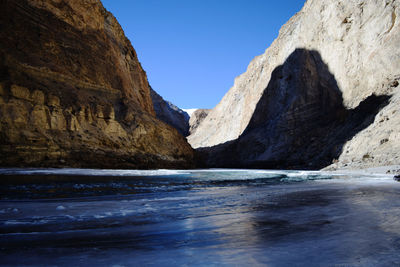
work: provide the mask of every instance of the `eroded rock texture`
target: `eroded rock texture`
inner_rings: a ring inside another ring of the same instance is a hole
[[[210,109],[196,109],[192,114],[189,121],[190,128],[189,130],[190,134],[194,134],[194,133],[199,126],[201,122],[205,119],[210,111]]]
[[[151,96],[155,112],[158,119],[170,125],[178,130],[181,135],[186,136],[189,134],[189,115],[184,111],[179,108],[170,102],[165,100],[156,92],[150,87]]]
[[[234,85],[193,134],[187,138],[195,148],[210,147],[201,149],[208,166],[221,166],[305,168],[321,168],[335,161],[337,166],[369,166],[400,163],[399,155],[400,147],[398,135],[400,128],[398,117],[399,102],[400,50],[399,1],[368,0],[330,1],[308,0],[302,10],[293,17],[281,28],[279,36],[266,51],[251,62],[246,72],[236,79]]]
[[[139,62],[135,51],[118,23],[111,13],[107,12],[98,0],[6,0],[0,2],[0,144],[0,166],[65,166],[114,168],[127,167],[132,168],[189,167],[192,163],[193,153],[191,148],[176,130],[156,119],[146,75]]]

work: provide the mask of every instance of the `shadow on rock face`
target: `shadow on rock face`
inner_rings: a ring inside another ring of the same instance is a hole
[[[388,102],[391,96],[380,96],[372,95],[360,103],[358,107],[349,110],[345,108],[341,91],[333,74],[329,71],[329,67],[324,63],[318,51],[303,49],[296,49],[286,60],[283,65],[278,66],[272,73],[270,81],[259,101],[247,127],[239,138],[213,147],[201,148],[197,150],[200,164],[206,167],[274,168],[286,168],[319,169],[328,165],[341,154],[343,145],[355,135],[367,127],[373,122],[376,115]]]
[[[179,133],[183,136],[189,136],[189,120],[190,118],[188,114],[170,102],[165,100],[155,91],[150,87],[150,93],[157,118],[165,123],[166,123],[178,130]]]

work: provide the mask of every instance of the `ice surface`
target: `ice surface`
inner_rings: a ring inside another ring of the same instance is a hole
[[[121,170],[99,169],[83,169],[71,168],[49,169],[34,169],[12,168],[0,168],[0,174],[5,175],[74,175],[97,176],[155,176],[166,175],[187,174],[187,171],[177,170]]]
[[[221,266],[257,266],[261,265],[284,266],[400,266],[400,184],[389,175],[372,174],[289,171],[249,170],[161,170],[153,171],[56,169],[2,169],[2,183],[0,189],[0,265],[9,266],[81,266],[180,266],[184,265]],[[45,184],[39,179],[47,179]],[[21,178],[23,183],[16,181]]]

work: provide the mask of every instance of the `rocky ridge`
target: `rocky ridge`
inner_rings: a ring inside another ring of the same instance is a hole
[[[189,122],[190,127],[189,132],[190,134],[194,134],[194,133],[204,119],[206,118],[210,111],[210,109],[197,109],[191,114]]]
[[[266,51],[251,62],[246,72],[234,80],[235,84],[188,139],[192,146],[202,151],[207,166],[281,167],[288,168],[321,168],[333,162],[337,165],[368,166],[399,164],[400,143],[397,135],[400,131],[398,120],[398,78],[400,74],[400,51],[399,2],[374,0],[366,1],[353,0],[345,1],[328,1],[308,0],[301,11],[289,20],[281,29],[278,37]]]
[[[106,11],[99,0],[12,0],[8,0],[0,2],[0,119],[0,166],[58,166],[120,168],[159,168],[164,167],[183,168],[193,166],[193,151],[184,138],[172,127],[156,119],[146,75],[139,62],[135,51],[114,16]]]
[[[151,97],[156,115],[158,119],[168,124],[177,129],[180,134],[184,136],[189,135],[189,116],[187,113],[170,102],[165,100],[156,92],[151,88],[150,89]]]

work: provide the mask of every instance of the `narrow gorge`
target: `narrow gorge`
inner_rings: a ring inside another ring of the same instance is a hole
[[[400,86],[400,46],[399,1],[375,0],[324,1],[308,0],[302,9],[281,28],[278,37],[266,51],[252,60],[245,73],[236,78],[233,86],[213,110],[197,109],[190,119],[187,113],[165,100],[150,86],[137,54],[113,15],[104,8],[99,0],[71,1],[49,0],[7,0],[1,2],[0,85],[0,166],[46,167],[145,168],[197,168],[210,167],[309,169],[353,167],[358,168],[399,164],[400,138]]]

